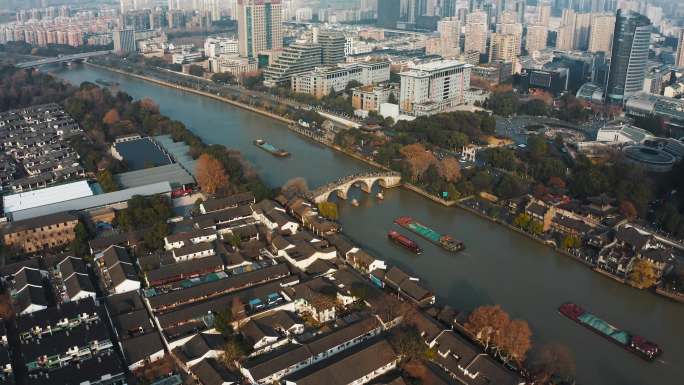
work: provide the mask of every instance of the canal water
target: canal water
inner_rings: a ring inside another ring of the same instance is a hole
[[[385,199],[381,201],[354,188],[349,194],[359,200],[359,208],[340,201],[341,222],[345,233],[375,255],[420,277],[423,283],[437,294],[441,302],[466,311],[483,304],[500,304],[512,317],[526,319],[532,328],[535,347],[551,342],[566,345],[573,352],[579,384],[604,385],[680,385],[684,383],[684,305],[619,284],[592,271],[578,263],[503,227],[459,209],[440,206],[409,191],[399,189],[385,190]],[[214,100],[97,69],[81,67],[56,70],[56,75],[75,84],[103,79],[120,83],[120,88],[136,98],[150,97],[159,104],[162,113],[183,122],[207,143],[222,144],[241,151],[268,185],[277,186],[294,177],[305,177],[311,189],[339,177],[370,169],[367,165],[349,158],[291,132],[283,124]],[[573,301],[619,327],[642,335],[660,344],[665,353],[659,361],[649,363],[562,317],[557,312],[557,306],[566,301]],[[401,215],[410,215],[439,231],[446,232],[464,241],[467,247],[464,253],[450,254],[415,236],[424,251],[419,257],[396,246],[385,238],[387,231],[396,227],[391,221]],[[289,159],[276,158],[252,144],[259,137],[293,154]]]

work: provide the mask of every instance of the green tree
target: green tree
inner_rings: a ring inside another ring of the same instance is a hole
[[[104,192],[110,192],[117,191],[119,188],[118,184],[115,182],[111,173],[109,170],[102,170],[97,175],[97,180]]]
[[[338,219],[338,209],[337,205],[333,202],[318,202],[318,208],[320,215],[324,217],[329,219],[334,220]]]
[[[189,74],[195,76],[201,77],[204,75],[205,71],[203,67],[198,65],[192,64],[189,68]]]
[[[495,92],[491,94],[486,103],[486,107],[491,110],[494,114],[507,117],[514,114],[518,111],[519,104],[519,100],[517,95],[511,91],[507,91],[503,92]]]
[[[522,229],[526,229],[529,227],[529,223],[533,220],[531,218],[528,214],[522,213],[521,213],[513,220],[513,225],[517,227]]]
[[[228,84],[235,84],[236,82],[236,76],[229,72],[225,72],[223,73],[216,73],[212,75],[211,80],[217,83]]]
[[[395,328],[390,336],[389,341],[394,349],[400,356],[402,360],[406,361],[419,360],[429,358],[432,354],[428,347],[416,328],[412,326],[404,326]]]
[[[566,250],[571,249],[576,249],[580,247],[581,247],[581,243],[580,239],[574,236],[570,235],[566,235],[563,239],[562,244],[562,248]]]
[[[533,159],[538,160],[542,158],[547,155],[548,150],[548,146],[545,138],[541,135],[530,135],[527,140],[527,148],[530,154]]]
[[[88,242],[90,238],[90,235],[86,227],[83,223],[79,221],[74,230],[75,234],[75,238],[71,244],[71,249],[75,256],[81,258],[85,257],[89,254],[90,250]]]

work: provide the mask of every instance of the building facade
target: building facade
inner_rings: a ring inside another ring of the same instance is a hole
[[[531,54],[531,53],[545,49],[548,37],[548,27],[541,25],[530,25],[527,29],[526,41],[525,44],[527,52]]]
[[[338,92],[344,90],[348,83],[352,81],[356,81],[364,85],[370,85],[376,83],[389,81],[390,75],[390,62],[362,62],[347,65],[343,65],[335,67],[319,67],[311,71],[292,76],[291,87],[293,92],[310,94],[320,99],[330,94],[331,90]]]
[[[345,47],[346,39],[343,33],[334,31],[321,31],[318,35],[318,43],[321,47],[322,60],[321,61],[324,66],[332,66],[345,61]]]
[[[372,111],[379,111],[381,104],[388,103],[391,95],[397,96],[396,91],[392,88],[384,86],[366,86],[364,87],[359,87],[353,90],[352,99],[352,105],[355,110]]]
[[[606,93],[607,100],[615,104],[622,104],[631,95],[642,90],[648,58],[651,30],[651,24],[647,17],[635,12],[618,10],[615,26],[610,68],[608,78]]]
[[[491,37],[489,55],[489,59],[490,63],[496,61],[515,62],[517,57],[516,52],[516,47],[517,43],[515,35],[507,34],[493,33]]]
[[[482,54],[487,53],[487,48],[488,26],[489,26],[487,13],[483,11],[475,11],[475,12],[468,14],[466,27],[464,47],[464,52],[477,51]]]
[[[239,52],[241,56],[253,58],[258,57],[258,54],[265,51],[277,51],[282,49],[282,42],[283,36],[282,32],[281,7],[281,0],[239,0],[237,10]]]
[[[321,48],[319,44],[295,43],[284,49],[281,55],[268,67],[264,71],[264,85],[271,87],[286,83],[291,80],[291,76],[313,70],[317,66],[321,66],[322,54]]]
[[[676,66],[679,67],[684,67],[684,28],[682,28],[679,33],[678,43],[677,45]]]
[[[448,110],[452,107],[463,103],[465,91],[470,88],[470,77],[471,65],[453,60],[444,60],[418,65],[401,74],[401,86],[399,102],[401,111],[415,116],[428,115]]]
[[[132,29],[120,29],[113,32],[113,39],[114,51],[120,54],[124,54],[136,51],[135,36],[135,31]]]
[[[603,52],[610,55],[610,50],[613,38],[613,33],[615,25],[615,16],[611,14],[597,14],[592,17],[588,51],[591,52]]]
[[[66,245],[72,242],[75,238],[75,227],[80,223],[76,216],[66,213],[60,213],[41,217],[13,222],[3,230],[3,239],[5,245],[22,251],[26,253],[33,253],[41,250],[58,248]]]

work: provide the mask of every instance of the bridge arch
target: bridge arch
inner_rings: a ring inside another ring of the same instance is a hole
[[[343,199],[347,199],[349,190],[354,184],[359,184],[362,191],[370,193],[375,183],[377,183],[384,188],[390,188],[398,186],[401,181],[401,177],[399,173],[393,172],[383,172],[381,173],[370,173],[356,174],[341,178],[335,181],[322,186],[310,193],[310,199],[318,203],[328,200],[331,193],[335,192],[337,196]]]

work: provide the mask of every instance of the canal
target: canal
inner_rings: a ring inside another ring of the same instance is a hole
[[[423,283],[437,294],[441,302],[466,311],[483,304],[499,304],[514,317],[527,320],[532,328],[535,347],[550,343],[564,344],[573,352],[579,383],[603,385],[681,385],[684,377],[684,306],[642,291],[622,285],[591,271],[582,265],[518,234],[460,209],[443,207],[404,189],[387,190],[383,201],[355,189],[349,193],[360,201],[359,208],[340,201],[341,222],[345,233],[375,255],[420,277]],[[103,79],[120,83],[120,88],[135,98],[150,97],[158,103],[163,114],[183,122],[207,143],[222,144],[241,151],[268,185],[277,186],[294,177],[304,177],[312,188],[342,176],[369,169],[370,167],[293,133],[280,123],[208,98],[172,89],[91,67],[78,66],[73,68],[56,70],[55,74],[75,84]],[[642,335],[660,344],[665,353],[658,361],[649,363],[562,317],[555,310],[564,301],[573,301],[619,327]],[[401,215],[410,215],[438,230],[449,233],[465,242],[467,249],[464,253],[450,254],[414,236],[424,250],[423,254],[416,256],[386,240],[386,232],[394,227],[392,220]],[[254,146],[251,141],[260,137],[293,154],[287,159],[276,158]]]

